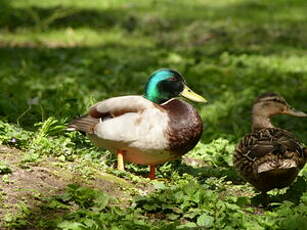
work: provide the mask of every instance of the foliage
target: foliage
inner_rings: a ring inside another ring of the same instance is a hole
[[[27,142],[30,138],[32,134],[32,133],[26,131],[21,128],[14,125],[11,125],[7,123],[0,120],[0,143],[17,147],[25,147],[27,146]]]
[[[63,194],[47,199],[40,208],[40,215],[38,216],[36,211],[30,211],[28,207],[20,205],[23,215],[7,218],[7,226],[22,228],[31,224],[40,224],[39,229],[61,229],[65,230],[98,229],[129,229],[133,228],[142,230],[167,229],[191,229],[189,228],[223,229],[302,229],[306,220],[307,208],[306,210],[307,193],[302,194],[299,205],[289,201],[285,201],[277,204],[273,211],[269,210],[259,211],[258,207],[252,207],[249,198],[245,196],[241,196],[237,194],[241,188],[237,187],[230,183],[226,183],[221,179],[211,178],[201,185],[190,176],[186,176],[182,177],[175,183],[160,185],[156,186],[156,191],[146,196],[137,197],[130,206],[124,208],[120,205],[120,201],[101,191],[73,184],[67,186],[66,190]],[[66,210],[66,214],[50,219],[50,216],[44,214],[62,211]]]
[[[12,172],[12,171],[8,165],[4,162],[0,162],[0,175],[3,174],[7,174]]]
[[[41,225],[40,229],[51,229],[73,230],[96,229],[110,229],[114,230],[121,229],[131,229],[131,228],[140,230],[159,229],[172,229],[173,224],[166,224],[166,228],[159,224],[156,226],[152,225],[146,218],[140,215],[131,208],[123,209],[119,207],[119,201],[111,197],[107,194],[101,191],[95,190],[77,185],[72,184],[67,186],[66,192],[61,195],[49,199],[41,209],[47,212],[58,210],[65,210],[73,208],[71,212],[59,218],[48,220],[48,216],[43,219],[39,220]],[[25,218],[20,216],[6,221],[10,227],[13,224],[20,223],[16,227],[21,228],[30,224],[23,220]],[[35,221],[36,213],[25,213],[31,221]]]
[[[225,192],[225,186],[218,187],[221,185],[221,181],[215,179],[207,181],[208,183],[201,185],[194,181],[186,180],[184,184],[168,187],[150,195],[136,200],[136,207],[141,208],[144,212],[148,212],[158,214],[160,213],[163,219],[167,219],[170,221],[179,220],[184,223],[181,227],[185,226],[194,227],[200,226],[213,229],[223,229],[227,227],[229,229],[236,229],[234,228],[246,229],[253,224],[252,218],[246,215],[239,205],[243,204],[245,207],[247,199],[243,197],[239,198],[230,196],[221,197],[220,192]],[[232,221],[234,217],[236,217],[236,221]]]
[[[59,195],[42,199],[40,207],[34,208],[22,202],[16,204],[19,214],[12,213],[4,218],[8,229],[28,229],[35,225],[39,229],[224,229],[303,229],[306,222],[307,182],[307,167],[303,169],[295,183],[288,189],[270,192],[271,205],[267,208],[261,207],[251,186],[240,179],[232,167],[232,153],[235,145],[250,129],[250,109],[254,98],[263,92],[272,91],[282,94],[292,106],[300,110],[305,109],[307,95],[306,16],[306,0],[287,1],[243,0],[220,1],[200,0],[191,1],[121,0],[116,1],[48,0],[43,1],[27,0],[0,0],[1,7],[0,24],[0,143],[24,151],[20,166],[31,171],[31,165],[43,162],[49,157],[56,157],[64,168],[79,172],[78,176],[90,180],[97,175],[97,170],[110,173],[137,185],[154,186],[153,192],[141,189],[125,190],[130,196],[129,204],[123,205],[122,197],[109,194],[85,185],[70,185]],[[149,74],[160,67],[170,67],[182,72],[191,88],[207,98],[209,103],[205,105],[195,104],[204,122],[204,133],[199,144],[186,156],[198,162],[192,166],[178,161],[168,162],[159,168],[158,175],[163,181],[150,182],[142,177],[148,173],[146,167],[130,164],[125,166],[133,175],[112,170],[116,161],[108,151],[94,147],[87,138],[81,134],[66,131],[65,127],[69,121],[85,112],[88,107],[97,101],[114,96],[133,94],[142,94],[144,84]],[[274,124],[291,131],[303,141],[307,138],[306,123],[303,119],[281,116],[273,119]],[[8,187],[15,169],[6,162],[0,162],[1,181]],[[5,194],[0,193],[0,205],[5,201]]]
[[[234,150],[234,144],[231,144],[228,139],[221,138],[220,138],[213,140],[211,143],[207,144],[199,143],[189,154],[189,156],[195,158],[203,160],[216,167],[227,167],[232,166],[232,154]]]

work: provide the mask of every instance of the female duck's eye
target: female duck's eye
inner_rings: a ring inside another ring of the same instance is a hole
[[[287,104],[287,103],[280,99],[276,98],[275,97],[272,101],[285,105]]]

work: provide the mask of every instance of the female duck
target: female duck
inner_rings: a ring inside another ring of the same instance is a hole
[[[72,121],[68,128],[71,130],[78,130],[86,133],[89,137],[97,146],[101,146],[117,154],[118,170],[124,170],[124,160],[131,162],[150,166],[150,172],[149,176],[152,180],[155,176],[155,166],[164,162],[178,158],[192,149],[198,142],[202,133],[202,122],[200,117],[196,110],[189,104],[183,101],[173,98],[180,95],[196,102],[207,102],[204,98],[198,95],[186,86],[183,78],[178,72],[168,69],[162,69],[153,73],[146,84],[144,96],[123,96],[110,98],[100,102],[90,107],[89,112],[84,116]]]
[[[271,115],[284,114],[300,117],[307,117],[307,114],[302,112],[296,111],[290,107],[284,98],[274,93],[268,93],[261,96],[259,96],[253,106],[252,115],[252,132],[244,137],[238,145],[234,154],[234,165],[245,179],[259,190],[265,193],[270,190],[276,188],[282,188],[291,184],[305,164],[307,159],[307,149],[302,147],[297,139],[292,134],[285,130],[277,128],[274,128],[270,120]]]

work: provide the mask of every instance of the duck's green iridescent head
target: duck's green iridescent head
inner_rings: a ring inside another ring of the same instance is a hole
[[[186,85],[183,77],[176,71],[169,69],[161,69],[154,72],[150,77],[145,87],[144,97],[149,100],[156,103],[160,104],[172,98],[176,97],[180,95],[193,101],[200,102],[206,102],[206,99],[199,95],[195,93],[190,89]]]

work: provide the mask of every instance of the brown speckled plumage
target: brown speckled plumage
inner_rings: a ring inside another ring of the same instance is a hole
[[[289,185],[296,177],[300,169],[302,169],[306,162],[306,157],[304,156],[303,149],[296,138],[290,133],[288,131],[276,128],[264,128],[245,136],[237,146],[234,157],[234,164],[240,173],[247,181],[255,186],[259,191],[268,191],[274,188],[282,188]]]
[[[305,164],[307,159],[306,149],[302,147],[302,146],[294,135],[287,131],[279,128],[274,128],[270,121],[270,117],[277,114],[286,114],[303,117],[306,117],[307,115],[301,112],[293,111],[283,98],[276,94],[271,93],[258,97],[253,107],[253,132],[245,136],[237,146],[234,155],[234,165],[244,179],[245,179],[259,190],[265,192],[275,188],[282,188],[291,184]]]

